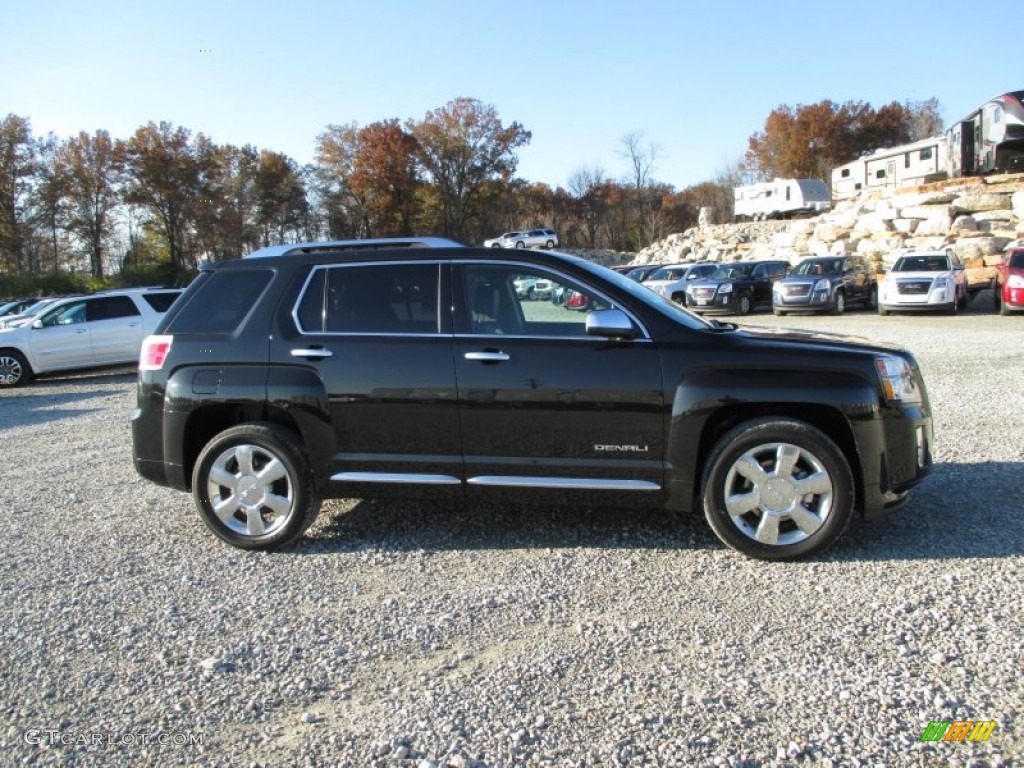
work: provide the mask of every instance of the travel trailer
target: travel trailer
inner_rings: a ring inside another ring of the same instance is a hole
[[[783,219],[802,214],[814,214],[823,212],[829,209],[831,204],[829,190],[823,181],[816,179],[776,179],[772,181],[741,186],[734,188],[734,213],[736,221],[775,219]]]
[[[950,153],[950,174],[955,177],[976,175],[1002,171],[1024,172],[1024,91],[1014,91],[995,97],[952,126],[947,133]]]
[[[852,198],[863,190],[873,190],[887,187],[898,188],[918,185],[945,178],[949,172],[949,156],[946,136],[938,136],[895,147],[878,149],[833,170],[831,176],[833,197],[837,200]]]

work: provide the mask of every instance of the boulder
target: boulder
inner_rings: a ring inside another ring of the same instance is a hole
[[[1011,196],[1011,204],[1014,215],[1019,219],[1024,219],[1024,191],[1016,191]]]
[[[919,219],[896,218],[892,222],[894,230],[905,234],[913,234],[921,220]]]
[[[1012,207],[1008,195],[993,193],[978,192],[959,196],[952,201],[952,208],[958,213],[971,213],[1003,209]]]
[[[935,219],[947,219],[951,217],[952,209],[951,205],[944,205],[939,204],[935,205],[906,206],[900,209],[900,218],[934,220]]]

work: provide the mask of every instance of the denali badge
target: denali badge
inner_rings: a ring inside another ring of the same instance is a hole
[[[611,444],[595,444],[593,447],[596,452],[635,452],[639,453],[648,452],[649,448],[647,445],[639,446],[641,445]]]

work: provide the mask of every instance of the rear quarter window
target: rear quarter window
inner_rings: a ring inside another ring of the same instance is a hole
[[[162,313],[166,313],[176,299],[181,295],[179,290],[174,292],[150,293],[141,295],[147,304],[157,312]]]
[[[271,270],[225,270],[215,272],[192,293],[187,302],[167,326],[166,332],[172,334],[232,334],[256,304],[269,283],[273,274]]]

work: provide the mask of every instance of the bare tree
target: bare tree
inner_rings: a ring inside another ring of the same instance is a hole
[[[910,137],[912,141],[925,139],[941,134],[943,130],[943,122],[941,116],[941,106],[937,98],[933,97],[923,101],[914,101],[908,100],[903,104],[908,116]]]
[[[638,239],[651,237],[651,221],[653,213],[653,203],[650,192],[653,182],[651,177],[660,148],[652,142],[646,141],[642,131],[633,131],[622,136],[619,156],[629,161],[631,167],[630,180],[634,190],[636,217],[635,229]]]

